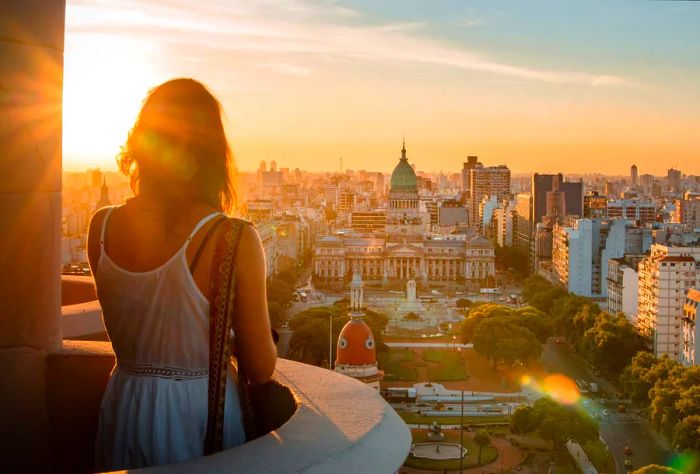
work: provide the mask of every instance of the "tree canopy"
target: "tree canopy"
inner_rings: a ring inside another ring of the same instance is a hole
[[[349,315],[348,299],[338,300],[333,306],[313,307],[301,312],[290,319],[289,326],[293,332],[290,339],[288,355],[290,359],[321,366],[328,366],[329,353],[330,322],[332,318],[332,348],[333,352],[330,356],[330,360],[334,360],[338,336],[343,327],[350,319]],[[373,334],[377,351],[383,351],[387,349],[384,343],[382,334],[389,320],[386,315],[369,310],[365,310],[364,322],[369,326]]]
[[[542,312],[532,307],[527,307],[516,309],[494,303],[474,304],[468,314],[466,319],[461,323],[460,330],[463,342],[473,342],[475,351],[492,360],[494,367],[500,360],[511,365],[518,360],[524,362],[540,356],[542,349],[542,343],[553,333],[551,324]]]
[[[514,432],[524,434],[536,432],[544,439],[551,440],[558,449],[562,449],[567,441],[574,440],[580,444],[597,439],[598,435],[598,424],[586,412],[579,410],[574,406],[561,405],[548,397],[539,398],[532,406],[521,406],[516,409],[511,419],[511,428]]]

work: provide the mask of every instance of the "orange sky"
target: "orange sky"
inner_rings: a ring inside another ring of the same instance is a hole
[[[698,70],[692,63],[683,70],[664,69],[668,77],[654,76],[642,62],[602,60],[579,44],[567,45],[555,54],[534,44],[520,55],[517,40],[512,42],[513,54],[502,47],[489,51],[489,31],[473,35],[473,40],[435,33],[441,18],[412,22],[362,10],[364,5],[342,6],[337,2],[251,0],[240,5],[200,4],[185,0],[155,1],[131,5],[129,0],[106,5],[89,0],[68,0],[64,105],[64,167],[69,170],[90,167],[115,168],[114,159],[148,88],[174,76],[190,76],[204,81],[223,103],[234,150],[240,169],[253,170],[262,159],[275,159],[279,166],[315,170],[337,170],[342,155],[345,168],[390,171],[396,163],[405,131],[409,158],[420,171],[458,171],[467,155],[477,154],[485,164],[507,164],[515,172],[598,172],[625,175],[634,162],[642,173],[664,174],[671,165],[691,174],[700,174],[700,139]],[[499,38],[496,24],[492,38]]]

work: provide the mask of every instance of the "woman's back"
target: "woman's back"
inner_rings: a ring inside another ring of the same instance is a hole
[[[203,85],[191,79],[174,79],[150,90],[117,160],[121,171],[130,178],[135,197],[122,206],[98,211],[91,221],[88,239],[88,255],[109,336],[112,340],[117,362],[109,381],[101,405],[96,446],[97,467],[104,471],[183,461],[203,454],[207,426],[208,398],[210,279],[216,237],[205,241],[217,215],[234,209],[236,195],[231,178],[233,163],[222,122],[220,104]],[[235,255],[232,278],[226,301],[233,302],[231,324],[235,335],[238,361],[252,383],[263,383],[271,377],[276,358],[267,314],[264,253],[257,231],[240,221],[234,221],[240,237]],[[211,427],[209,449],[219,449],[222,436],[224,446],[232,446],[245,441],[237,392],[229,366],[226,378],[219,379],[227,385],[223,425],[218,417]],[[212,410],[214,418],[221,411]],[[219,351],[216,364],[224,351]]]
[[[190,243],[203,226],[221,216],[220,212],[209,213],[199,221],[184,240],[175,235],[170,239],[181,243],[178,249],[161,264],[153,264],[163,259],[153,251],[143,252],[143,248],[149,246],[149,235],[142,234],[140,238],[132,237],[131,233],[108,225],[120,222],[111,220],[113,213],[124,222],[129,220],[130,209],[121,209],[115,213],[112,208],[105,211],[101,229],[100,254],[96,267],[95,278],[106,327],[119,362],[123,367],[128,364],[152,367],[154,371],[165,372],[167,367],[175,368],[184,373],[202,374],[206,372],[208,364],[208,333],[209,301],[196,284],[189,267]],[[121,265],[114,261],[105,247],[106,236],[111,237],[112,249],[130,249],[132,255],[147,254],[152,262],[135,262],[136,258],[127,259],[125,255],[121,255]],[[173,247],[172,243],[161,240],[159,247],[168,250]]]
[[[152,251],[149,258],[152,262],[137,261],[143,249],[158,243],[164,248],[172,247],[172,243],[162,239],[159,243],[150,233],[142,234],[140,239],[133,239],[125,229],[133,228],[135,223],[128,224],[133,205],[115,209],[109,208],[101,213],[102,220],[99,232],[99,253],[95,267],[95,281],[106,327],[116,355],[116,364],[102,400],[96,447],[97,467],[107,469],[131,468],[182,461],[202,455],[206,432],[207,414],[209,343],[209,302],[192,276],[188,257],[190,242],[210,223],[221,216],[220,212],[210,213],[199,221],[177,250],[161,264],[153,266],[153,262],[161,260],[157,252]],[[241,411],[236,388],[229,373],[225,406],[224,445],[229,448],[245,442]],[[120,265],[109,254],[107,242],[115,249],[130,249],[132,257],[123,256]],[[172,240],[179,238],[176,234],[165,239]],[[124,228],[112,226],[121,222]],[[119,216],[111,223],[112,215]]]

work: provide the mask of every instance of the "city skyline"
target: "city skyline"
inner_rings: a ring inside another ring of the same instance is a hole
[[[423,171],[458,171],[468,155],[478,155],[486,165],[507,164],[514,173],[543,172],[627,174],[633,162],[644,173],[662,175],[670,166],[700,175],[700,145],[695,138],[700,130],[694,116],[700,102],[700,44],[696,27],[700,6],[691,3],[633,2],[527,6],[512,2],[501,4],[443,2],[438,9],[425,2],[409,2],[391,9],[368,2],[252,1],[244,5],[210,4],[204,7],[186,0],[152,2],[137,5],[129,0],[104,4],[91,0],[68,0],[65,63],[64,158],[66,170],[96,167],[115,169],[114,159],[148,89],[173,76],[192,76],[205,82],[222,102],[238,167],[245,171],[254,170],[262,159],[315,171],[337,170],[341,156],[347,169],[390,169],[398,154],[401,135],[406,134],[410,161]]]

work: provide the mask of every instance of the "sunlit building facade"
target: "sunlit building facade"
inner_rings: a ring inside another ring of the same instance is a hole
[[[683,348],[681,321],[683,314],[683,308],[688,290],[696,286],[699,278],[698,263],[700,256],[700,247],[676,247],[656,244],[651,247],[650,255],[644,258],[639,265],[639,291],[637,325],[638,330],[652,339],[652,348],[657,357],[667,355],[674,360],[680,361]]]
[[[426,286],[431,282],[457,282],[472,287],[479,287],[495,274],[495,253],[493,244],[470,229],[454,234],[435,234],[430,231],[430,215],[424,203],[419,197],[416,175],[407,158],[404,145],[399,162],[392,174],[386,217],[386,224],[382,232],[342,231],[321,236],[316,240],[313,251],[313,274],[318,284],[339,288],[349,281],[354,272],[358,272],[364,281],[387,283],[414,279]]]

